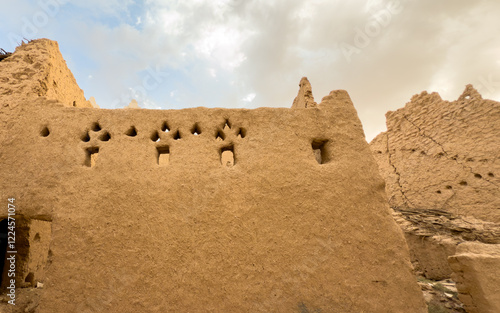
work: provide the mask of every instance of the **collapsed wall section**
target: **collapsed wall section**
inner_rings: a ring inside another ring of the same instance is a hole
[[[454,255],[456,251],[457,245],[470,241],[492,244],[500,244],[500,223],[487,222],[471,217],[458,216],[444,211],[433,210],[401,209],[399,208],[393,212],[393,217],[404,232],[406,240],[410,250],[411,260],[417,273],[419,272],[428,279],[435,280],[443,280],[451,277],[452,271],[447,258]]]
[[[376,137],[370,145],[386,183],[386,189],[391,207],[440,210],[463,216],[472,216],[487,221],[500,223],[500,135],[500,103],[485,99],[469,84],[458,100],[451,102],[442,100],[437,93],[415,95],[405,107],[394,112],[387,112],[387,131]]]

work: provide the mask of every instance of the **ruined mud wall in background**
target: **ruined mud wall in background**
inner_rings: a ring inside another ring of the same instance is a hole
[[[490,100],[486,100],[469,84],[458,100],[451,102],[442,100],[437,93],[429,94],[425,92],[414,96],[405,107],[386,114],[387,131],[377,136],[370,145],[386,183],[386,189],[391,207],[404,208],[442,210],[461,216],[472,216],[487,221],[500,223],[500,103]]]
[[[57,42],[44,39],[41,39],[28,44],[24,43],[16,48],[15,53],[4,59],[0,63],[0,95],[3,107],[14,107],[21,103],[29,103],[41,98],[48,100],[55,100],[61,105],[69,107],[92,107],[90,102],[86,101],[82,90],[79,88],[73,75],[67,67],[65,62],[59,50]]]
[[[415,95],[404,108],[386,114],[388,130],[375,138],[370,145],[386,183],[386,189],[394,217],[404,232],[416,270],[429,279],[440,279],[451,278],[457,282],[458,296],[468,312],[497,312],[499,307],[498,284],[500,277],[498,272],[500,233],[500,103],[485,99],[469,84],[458,100],[451,102],[442,100],[437,93]]]
[[[16,63],[2,63],[1,103],[0,166],[0,199],[16,197],[17,213],[26,219],[48,221],[51,228],[49,250],[37,249],[43,255],[28,264],[39,264],[38,260],[46,260],[44,269],[37,278],[21,272],[34,286],[43,282],[36,301],[27,294],[27,308],[41,313],[66,312],[170,312],[200,311],[229,312],[425,312],[425,304],[411,270],[408,251],[401,232],[391,216],[385,197],[384,184],[364,137],[360,121],[346,91],[333,91],[315,107],[241,109],[127,110],[106,110],[82,107],[85,102],[72,78],[51,81],[46,79],[68,73],[53,41],[39,40],[22,47],[12,56]],[[35,82],[20,79],[27,71],[21,64],[38,64],[44,71],[28,74]],[[23,312],[26,307],[18,306],[14,310]],[[24,60],[28,52],[32,63]],[[23,85],[26,93],[15,89]]]

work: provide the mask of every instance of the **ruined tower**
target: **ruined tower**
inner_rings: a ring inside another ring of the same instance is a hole
[[[411,101],[403,108],[387,113],[387,131],[378,135],[370,144],[383,176],[387,183],[386,189],[390,206],[398,208],[425,209],[440,210],[463,216],[471,216],[487,221],[500,223],[500,190],[499,186],[500,158],[500,103],[485,99],[469,84],[457,100],[452,102],[444,100],[436,93],[423,92],[412,97]]]

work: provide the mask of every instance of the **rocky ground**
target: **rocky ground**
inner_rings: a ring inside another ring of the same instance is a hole
[[[448,279],[440,281],[435,281],[429,280],[422,276],[418,276],[418,283],[422,291],[427,304],[429,313],[465,313],[463,305],[458,298],[458,293],[455,284],[452,280]]]
[[[438,245],[443,243],[443,238],[446,239],[449,245],[457,245],[463,242],[479,242],[489,244],[496,244],[500,243],[500,224],[484,221],[471,217],[458,216],[441,210],[432,210],[393,208],[393,216],[408,238],[408,234],[419,238],[426,239],[429,244],[429,248],[434,244]],[[436,280],[428,279],[429,271],[428,267],[434,263],[423,264],[424,260],[420,260],[412,259],[413,265],[417,279],[422,291],[427,304],[429,313],[465,313],[464,304],[460,301],[455,282],[449,278],[441,280]],[[417,258],[427,258],[426,254],[430,254],[436,250],[428,250],[426,251],[412,251],[413,259],[417,254]],[[409,243],[410,251],[417,248]],[[446,262],[446,256],[432,256],[435,257],[444,257],[444,262]]]

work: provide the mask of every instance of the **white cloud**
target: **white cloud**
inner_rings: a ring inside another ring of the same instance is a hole
[[[193,44],[196,51],[199,57],[205,58],[214,64],[226,70],[232,70],[239,66],[247,58],[241,50],[241,47],[248,35],[229,26],[221,25],[207,25],[202,29],[200,38],[195,42]]]
[[[242,99],[242,101],[250,103],[251,102],[255,99],[256,95],[255,93],[251,93],[247,95]]]
[[[183,33],[183,26],[184,18],[182,14],[176,11],[165,11],[160,13],[159,19],[162,21],[162,25],[164,33],[170,35],[177,36]]]

